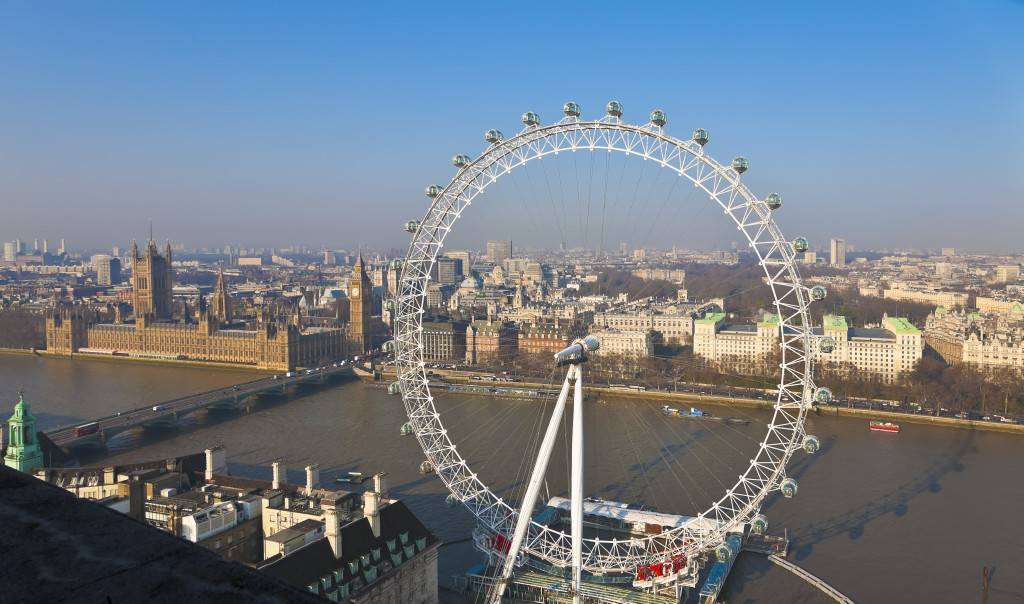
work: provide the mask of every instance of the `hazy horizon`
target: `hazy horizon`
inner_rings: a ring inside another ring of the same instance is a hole
[[[486,6],[469,13],[453,6],[401,6],[384,16],[366,7],[324,4],[314,11],[202,5],[6,5],[0,8],[0,74],[6,91],[0,97],[0,169],[0,240],[67,239],[70,248],[103,248],[146,237],[151,219],[158,237],[196,247],[221,245],[404,248],[403,221],[421,218],[428,205],[424,186],[449,181],[453,153],[479,154],[484,148],[483,131],[492,127],[513,135],[522,111],[537,111],[545,124],[558,120],[565,100],[581,102],[585,117],[599,118],[608,99],[624,103],[626,122],[643,123],[654,107],[668,112],[667,132],[685,139],[696,126],[712,132],[708,152],[722,163],[744,154],[752,165],[744,180],[759,197],[777,191],[786,199],[777,219],[787,237],[806,236],[820,249],[833,237],[843,237],[858,249],[937,248],[1010,253],[1024,251],[1018,227],[1024,220],[1024,175],[1011,162],[1024,154],[1024,4],[989,2],[766,6],[735,3],[645,7],[616,4],[613,12],[585,4]],[[572,189],[586,178],[563,162],[518,182],[536,186],[532,194],[496,186],[492,207],[468,212],[459,232],[479,239],[508,237],[557,249],[559,237],[593,242],[598,231],[574,226],[559,210],[512,211],[517,201],[584,203]],[[660,247],[686,244],[667,222],[649,230],[649,241],[630,241],[623,222],[623,234],[602,233],[609,241]],[[686,221],[695,248],[703,237],[728,250],[730,234]],[[640,176],[652,208],[674,196],[648,174]],[[631,208],[629,185],[614,193],[614,174],[603,192]],[[469,231],[500,220],[505,232]],[[642,214],[632,232],[648,232]],[[555,173],[566,181],[550,193]],[[662,221],[653,209],[646,221]]]

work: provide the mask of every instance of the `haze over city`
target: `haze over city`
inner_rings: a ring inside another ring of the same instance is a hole
[[[1024,5],[1021,1],[808,3],[532,2],[514,3],[0,3],[0,566],[0,602],[261,602],[371,604],[693,604],[1018,603],[1024,601],[1021,458],[1024,418],[1024,170]]]
[[[820,241],[839,234],[865,248],[957,248],[974,251],[1021,251],[1017,226],[1024,218],[1024,176],[1012,162],[1024,154],[1023,6],[1014,2],[859,4],[715,5],[518,3],[466,11],[453,5],[406,5],[379,20],[370,7],[329,4],[281,13],[267,6],[153,5],[5,5],[0,10],[3,94],[0,98],[0,199],[10,212],[0,226],[0,239],[68,236],[64,224],[77,225],[73,244],[90,248],[145,235],[150,218],[159,236],[191,245],[399,245],[404,240],[393,219],[419,216],[425,205],[423,186],[449,179],[451,154],[480,152],[484,129],[519,130],[518,115],[530,109],[551,121],[569,98],[581,103],[585,115],[599,116],[607,99],[618,98],[635,119],[658,107],[668,113],[668,131],[685,135],[698,126],[709,129],[716,157],[747,156],[753,165],[746,181],[757,191],[783,191],[790,209],[786,228]]]

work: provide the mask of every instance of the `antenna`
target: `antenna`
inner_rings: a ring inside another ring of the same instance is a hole
[[[151,218],[149,220],[149,240],[153,242],[153,222]]]

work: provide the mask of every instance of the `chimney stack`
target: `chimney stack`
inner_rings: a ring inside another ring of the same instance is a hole
[[[373,490],[379,494],[380,498],[385,500],[389,498],[389,496],[386,478],[387,473],[381,472],[382,473],[375,474],[373,478],[374,482],[374,486]]]
[[[205,478],[206,482],[212,482],[213,478],[215,474],[227,474],[226,455],[226,449],[222,446],[217,446],[213,448],[205,450],[206,461],[205,468]]]
[[[379,537],[381,532],[380,513],[380,494],[375,491],[368,490],[363,493],[363,512],[370,525],[374,537]]]
[[[281,488],[283,484],[285,484],[287,480],[287,471],[285,465],[280,461],[274,461],[272,464],[273,475],[272,484],[272,489],[277,490]]]
[[[319,485],[320,480],[319,471],[319,464],[313,464],[306,467],[306,482],[305,493],[307,496],[311,495],[315,486]]]
[[[325,533],[335,557],[340,558],[342,552],[341,543],[341,535],[337,507],[337,498],[334,496],[327,496],[321,502],[321,508],[323,512],[325,527]]]

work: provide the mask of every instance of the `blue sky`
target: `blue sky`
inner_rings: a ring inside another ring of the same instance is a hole
[[[72,244],[104,246],[144,235],[152,218],[160,236],[191,244],[397,245],[405,241],[400,224],[426,210],[423,186],[450,178],[452,153],[479,153],[487,127],[516,132],[519,113],[532,109],[553,122],[565,100],[575,99],[594,117],[612,97],[625,103],[627,120],[643,121],[656,106],[670,114],[669,132],[686,137],[698,125],[713,132],[709,151],[723,161],[742,153],[753,165],[745,179],[758,194],[779,190],[787,202],[779,222],[787,234],[803,233],[817,241],[841,235],[862,248],[909,246],[1021,251],[1024,210],[1024,119],[1024,2],[978,0],[970,2],[604,3],[417,3],[307,3],[288,11],[273,3],[2,3],[0,15],[0,239],[66,236]]]

